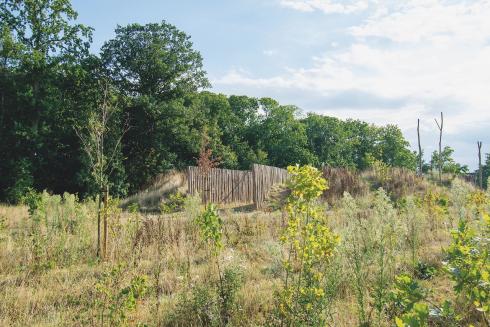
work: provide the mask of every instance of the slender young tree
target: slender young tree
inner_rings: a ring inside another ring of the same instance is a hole
[[[482,190],[483,188],[483,173],[481,159],[481,151],[482,143],[481,141],[477,141],[478,150],[479,168],[479,185]]]
[[[117,130],[118,135],[115,142],[108,143],[109,134],[115,134],[111,130],[116,108],[111,102],[110,96],[110,84],[105,80],[101,81],[102,95],[97,111],[93,112],[89,119],[88,123],[85,127],[76,126],[75,130],[80,140],[82,148],[87,155],[92,176],[97,187],[98,201],[97,230],[97,257],[101,256],[101,202],[104,194],[104,198],[108,198],[108,192],[109,178],[114,168],[113,163],[118,151],[120,150],[122,138],[129,128],[127,121],[119,133]],[[104,246],[106,242],[107,228],[106,221],[104,221]]]
[[[440,122],[437,121],[437,119],[434,119],[436,123],[439,130],[439,149],[438,168],[439,178],[439,182],[442,183],[442,137],[444,123],[443,116],[443,112],[441,112],[440,115]]]

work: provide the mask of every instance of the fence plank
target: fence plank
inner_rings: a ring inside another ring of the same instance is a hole
[[[254,203],[256,208],[261,208],[272,186],[279,183],[284,183],[287,179],[288,174],[286,170],[280,168],[256,164],[253,164],[251,171],[245,171],[213,168],[208,172],[204,172],[198,167],[189,166],[187,170],[188,184],[188,192],[193,195],[200,194],[201,198],[204,203],[212,202],[217,203]]]

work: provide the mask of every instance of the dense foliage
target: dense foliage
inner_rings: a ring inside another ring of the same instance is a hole
[[[117,26],[114,38],[103,45],[99,56],[89,53],[92,29],[76,22],[77,14],[68,0],[5,0],[0,5],[0,140],[0,152],[3,156],[0,162],[0,201],[16,202],[29,188],[61,194],[66,191],[83,197],[96,193],[100,185],[95,179],[90,159],[77,132],[94,125],[104,103],[111,106],[111,116],[101,135],[105,151],[102,157],[111,194],[121,196],[138,191],[159,174],[169,169],[194,165],[205,140],[222,167],[248,169],[251,163],[262,163],[282,167],[292,164],[343,166],[360,169],[367,167],[373,157],[389,165],[414,169],[416,158],[397,126],[377,127],[358,120],[343,120],[314,114],[302,115],[298,107],[280,104],[273,99],[217,94],[204,90],[210,86],[200,53],[193,49],[190,37],[167,22]]]

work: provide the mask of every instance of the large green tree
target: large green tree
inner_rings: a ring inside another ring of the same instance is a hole
[[[70,190],[69,182],[76,179],[62,174],[73,167],[66,158],[71,159],[70,151],[76,144],[67,145],[73,138],[73,131],[70,127],[66,109],[65,81],[78,74],[73,72],[78,70],[80,62],[87,57],[91,33],[91,29],[75,22],[77,15],[68,0],[5,0],[0,3],[0,28],[1,32],[0,47],[0,80],[2,84],[0,98],[0,135],[2,139],[0,146],[0,153],[10,153],[9,157],[0,164],[0,197],[14,202],[28,187],[45,188],[60,190],[60,182],[68,179],[66,189]],[[60,171],[54,170],[56,166],[64,168]]]
[[[294,164],[318,164],[318,158],[308,148],[308,141],[305,127],[297,117],[299,110],[296,106],[281,106],[275,101],[269,98],[264,98],[260,100],[264,116],[257,132],[264,150],[267,154],[267,162],[271,165],[282,167]]]
[[[402,167],[414,170],[416,169],[417,161],[417,154],[409,149],[409,142],[404,137],[399,127],[395,125],[388,125],[379,129],[379,139],[377,143],[378,148],[377,153],[379,157],[378,159],[393,167]]]
[[[308,146],[311,152],[316,154],[321,164],[337,167],[357,167],[353,155],[354,147],[354,143],[345,122],[337,118],[310,113],[302,122],[306,126],[306,130],[308,141]]]
[[[182,96],[190,92],[194,92],[201,88],[209,86],[203,66],[201,54],[192,48],[192,43],[189,36],[163,20],[161,23],[152,23],[144,25],[132,24],[125,26],[118,26],[115,31],[115,38],[106,42],[102,47],[101,56],[110,76],[121,91],[128,95],[144,95],[166,100]]]
[[[137,24],[116,27],[115,37],[104,44],[101,51],[101,57],[108,76],[120,92],[126,103],[123,113],[129,120],[130,129],[124,138],[123,151],[125,158],[125,165],[132,191],[137,191],[155,176],[171,168],[180,168],[186,164],[190,164],[193,157],[197,155],[200,144],[199,140],[203,127],[203,117],[197,110],[195,102],[191,95],[209,84],[202,66],[202,58],[199,52],[193,49],[190,37],[172,25],[164,22],[143,25]]]

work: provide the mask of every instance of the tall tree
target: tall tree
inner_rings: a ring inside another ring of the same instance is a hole
[[[193,49],[190,37],[172,25],[163,21],[144,25],[133,24],[123,27],[118,25],[115,38],[106,42],[102,48],[101,57],[108,75],[119,90],[125,97],[126,106],[124,112],[129,118],[130,130],[124,138],[123,150],[126,158],[125,164],[131,186],[131,191],[135,191],[150,181],[152,177],[171,168],[179,167],[198,155],[200,144],[194,140],[202,135],[202,115],[197,113],[196,101],[188,95],[210,85],[202,66],[202,58],[199,52]]]
[[[355,163],[353,157],[354,145],[344,122],[334,117],[330,117],[316,114],[310,114],[302,121],[305,126],[308,140],[308,145],[311,152],[316,154],[321,164],[337,167],[355,167]]]
[[[307,147],[308,142],[305,127],[297,118],[298,112],[298,108],[294,106],[281,106],[275,101],[269,98],[263,98],[260,101],[264,114],[263,122],[259,125],[259,134],[268,157],[269,164],[280,167],[284,167],[294,164],[318,164],[318,159]]]
[[[91,36],[91,28],[75,23],[77,15],[68,0],[5,0],[0,3],[0,29],[2,33],[0,44],[1,67],[0,72],[1,89],[0,134],[2,141],[0,145],[0,152],[5,153],[10,152],[11,156],[0,164],[2,171],[0,175],[0,196],[14,202],[29,187],[43,188],[45,181],[52,183],[54,171],[45,169],[53,163],[50,159],[62,157],[62,153],[67,150],[65,140],[71,138],[58,133],[66,126],[65,99],[63,83],[72,68],[77,66],[87,55]],[[52,147],[53,140],[63,141]]]
[[[114,39],[107,41],[102,47],[101,56],[110,76],[123,93],[129,95],[144,95],[166,100],[181,96],[189,92],[193,92],[210,85],[203,67],[201,54],[192,48],[192,43],[189,36],[163,20],[161,23],[153,23],[144,25],[132,24],[123,27],[119,25],[115,31],[116,35]]]
[[[70,0],[5,0],[0,5],[0,27],[8,27],[16,41],[22,45],[21,57],[20,63],[28,78],[32,94],[31,111],[33,133],[37,133],[42,113],[43,80],[53,67],[61,63],[76,62],[88,54],[88,50],[91,40],[92,29],[82,24],[71,24],[77,19],[77,14],[71,5]]]
[[[400,129],[395,125],[388,125],[379,129],[379,140],[377,144],[377,152],[379,157],[378,159],[393,167],[404,167],[412,170],[416,170],[417,162],[417,155],[409,149],[409,142],[404,137]]]

